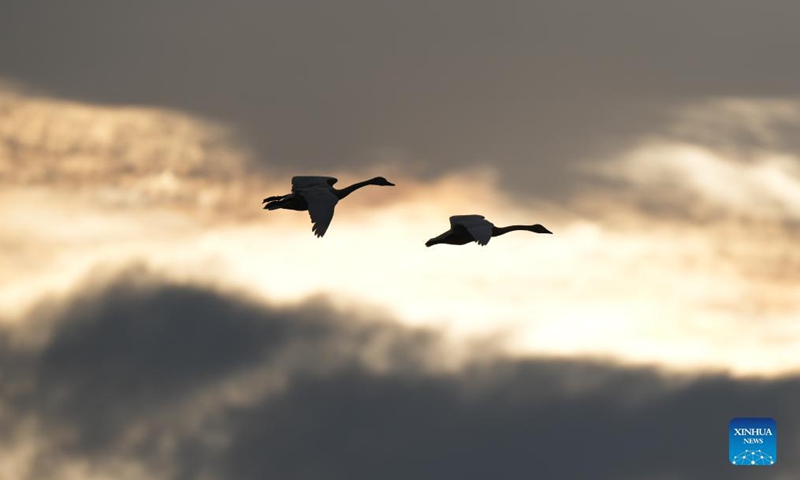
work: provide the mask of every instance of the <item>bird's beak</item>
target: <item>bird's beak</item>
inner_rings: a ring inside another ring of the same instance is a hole
[[[387,186],[395,186],[395,184],[390,182],[387,182]]]

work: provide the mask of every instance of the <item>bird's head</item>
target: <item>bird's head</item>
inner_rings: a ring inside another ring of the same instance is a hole
[[[395,184],[390,182],[384,177],[376,177],[370,180],[371,184],[381,186],[395,186]]]
[[[541,234],[551,234],[554,233],[550,231],[542,225],[538,224],[537,224],[530,226],[530,231]]]

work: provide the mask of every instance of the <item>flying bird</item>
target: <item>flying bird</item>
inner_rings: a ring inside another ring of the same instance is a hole
[[[292,192],[282,196],[272,196],[262,200],[263,208],[268,210],[285,209],[301,211],[308,211],[313,225],[312,230],[317,237],[323,237],[328,228],[334,213],[334,208],[339,201],[358,189],[368,185],[389,186],[395,185],[383,177],[377,177],[356,183],[340,190],[333,187],[339,179],[325,176],[294,176],[292,180]]]
[[[460,215],[449,217],[451,228],[447,231],[440,235],[427,241],[425,245],[428,247],[439,244],[463,245],[468,243],[475,242],[484,247],[490,241],[491,237],[496,237],[507,233],[513,231],[523,230],[543,234],[551,234],[553,233],[540,224],[530,225],[515,225],[504,227],[497,227],[480,215]]]

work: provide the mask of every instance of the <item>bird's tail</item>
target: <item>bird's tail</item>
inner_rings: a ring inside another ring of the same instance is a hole
[[[283,196],[273,196],[263,199],[262,204],[279,200],[283,198]]]
[[[262,208],[269,210],[275,210],[281,208],[281,204],[282,205],[280,201],[272,201],[268,203]]]

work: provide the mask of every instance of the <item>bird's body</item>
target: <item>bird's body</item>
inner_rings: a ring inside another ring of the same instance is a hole
[[[395,186],[383,177],[376,177],[350,186],[340,190],[332,186],[339,181],[335,177],[317,176],[295,176],[292,180],[292,192],[287,195],[268,197],[263,200],[264,209],[271,210],[284,209],[309,212],[313,226],[312,230],[317,237],[323,237],[333,217],[335,207],[339,200],[344,198],[354,191],[368,185]]]
[[[511,231],[523,230],[538,233],[550,234],[553,233],[540,224],[530,225],[515,225],[504,227],[497,227],[480,215],[459,215],[450,217],[451,229],[427,241],[425,246],[429,247],[438,244],[464,245],[468,243],[475,242],[482,246],[487,245],[491,238],[502,235]]]

